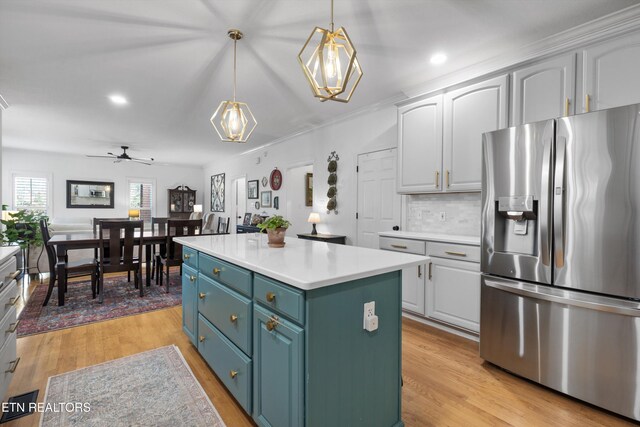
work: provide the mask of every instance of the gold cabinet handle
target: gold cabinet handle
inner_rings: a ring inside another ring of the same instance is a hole
[[[466,257],[467,255],[467,254],[463,252],[451,251],[445,251],[446,254],[457,256]]]
[[[196,278],[194,275],[190,275],[189,278],[190,281],[193,282],[197,279]]]
[[[235,379],[237,377],[238,373],[238,371],[232,370],[231,370],[229,374],[232,379]]]
[[[220,269],[218,268],[214,268],[213,270],[213,274],[217,275],[218,274],[220,273]]]
[[[204,342],[205,340],[205,336],[201,336],[203,335],[199,336],[199,342]]]
[[[17,297],[11,298],[8,303],[5,304],[5,306],[15,306],[20,299],[22,297],[18,296]]]
[[[204,299],[206,296],[206,294],[204,293],[199,293],[198,295],[200,299]]]
[[[9,333],[14,333],[17,329],[18,326],[20,322],[20,320],[18,320],[14,323],[10,324],[10,328],[5,331],[5,332],[11,334]]]
[[[14,279],[20,274],[21,270],[18,270],[12,273],[8,276],[10,281]]]
[[[279,319],[277,316],[273,315],[266,323],[267,330],[269,331],[273,331],[279,324]]]
[[[20,361],[20,357],[18,357],[18,358],[11,362],[10,363],[11,367],[9,369],[5,370],[5,373],[14,373]]]
[[[391,247],[401,249],[407,249],[407,246],[403,245],[391,244]]]
[[[591,95],[587,94],[585,96],[585,108],[586,112],[590,112],[590,96]]]
[[[231,314],[230,317],[230,321],[231,323],[235,323],[238,319],[238,316],[234,314]]]
[[[439,188],[440,174],[439,170],[438,170],[436,171],[435,172],[435,187],[438,188]]]
[[[191,256],[191,254],[184,254],[184,258],[185,260],[189,260]]]
[[[450,171],[448,170],[446,170],[446,187],[449,188],[450,186]]]
[[[428,279],[431,280],[432,278],[432,262],[429,262],[428,273]]]
[[[565,100],[565,116],[569,116],[569,109],[570,101],[568,97]]]
[[[275,293],[271,292],[269,292],[266,294],[266,298],[268,302],[274,302],[276,298],[276,297]]]

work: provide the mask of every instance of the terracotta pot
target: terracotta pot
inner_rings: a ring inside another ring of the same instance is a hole
[[[284,247],[285,245],[284,239],[285,239],[286,228],[278,228],[274,229],[267,229],[268,241],[268,246],[273,247]]]

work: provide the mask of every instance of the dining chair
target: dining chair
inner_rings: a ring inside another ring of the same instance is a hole
[[[100,222],[109,221],[127,221],[130,219],[128,218],[98,218],[94,217],[92,220],[92,224],[94,236],[97,235],[100,228]],[[94,255],[96,259],[99,259],[98,249],[97,247],[94,251]],[[130,272],[127,273],[129,283],[131,281]],[[109,251],[107,247],[107,255]],[[108,259],[108,254],[107,257]]]
[[[175,220],[169,219],[167,229],[166,252],[164,257],[158,255],[158,270],[156,273],[159,280],[159,285],[163,285],[163,276],[162,271],[164,266],[166,277],[166,284],[165,286],[167,294],[169,292],[170,276],[169,278],[170,267],[179,266],[182,268],[182,245],[174,241],[174,237],[187,236],[192,236],[197,234],[201,234],[202,224],[202,220]]]
[[[202,233],[214,233],[215,231],[215,214],[211,212],[209,212],[204,215],[203,222],[203,229]]]
[[[144,223],[142,220],[132,221],[128,219],[124,221],[101,221],[99,229],[99,251],[100,255],[99,264],[100,273],[99,277],[98,288],[99,302],[102,303],[104,295],[104,277],[105,273],[117,272],[129,272],[133,271],[135,276],[134,282],[139,291],[141,298],[144,294],[144,288],[142,280],[142,271],[141,264],[143,245],[143,237]],[[135,236],[137,232],[139,235],[139,240],[137,244],[135,242]]]
[[[166,234],[167,226],[169,218],[167,217],[151,217],[151,229],[154,234],[162,233]],[[166,244],[162,244],[158,245],[154,244],[149,248],[152,252],[152,260],[151,279],[154,279],[156,267],[156,259],[157,255],[162,255],[163,257],[166,252]]]
[[[66,263],[65,274],[67,279],[72,278],[86,276],[91,276],[91,283],[92,297],[96,298],[96,288],[98,272],[96,259],[84,258]],[[47,293],[44,301],[42,305],[46,306],[50,299],[54,287],[57,280],[57,255],[55,247],[47,244],[51,237],[48,226],[47,221],[43,219],[39,222],[40,228],[44,245],[48,258],[50,275]],[[65,292],[68,290],[59,288],[57,292]]]
[[[218,234],[228,234],[229,232],[229,228],[230,218],[228,217],[219,217],[218,222],[218,224],[216,232]]]

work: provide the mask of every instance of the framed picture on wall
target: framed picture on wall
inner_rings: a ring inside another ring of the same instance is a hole
[[[114,182],[81,181],[77,180],[66,180],[67,186],[66,192],[67,198],[67,208],[114,208]]]
[[[261,193],[261,207],[271,207],[272,205],[272,192],[270,191],[264,191],[262,192]]]
[[[258,199],[259,197],[258,190],[259,192],[259,181],[257,180],[252,180],[247,182],[247,195],[248,199]]]
[[[225,212],[225,173],[213,175],[211,177],[211,212]]]
[[[305,206],[313,206],[313,173],[307,173],[305,176]]]

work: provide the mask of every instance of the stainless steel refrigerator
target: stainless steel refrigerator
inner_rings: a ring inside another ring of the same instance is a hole
[[[482,280],[481,294],[480,353],[482,358],[514,373],[559,391],[639,421],[640,419],[640,104],[529,124],[483,134],[482,250],[481,257]]]

